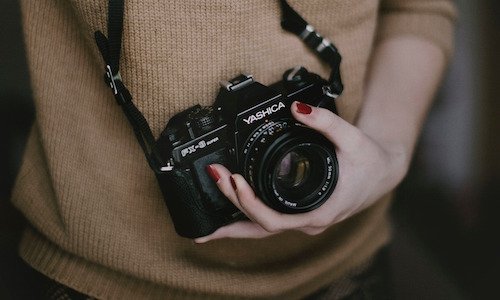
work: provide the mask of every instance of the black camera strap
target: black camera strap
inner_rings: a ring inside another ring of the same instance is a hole
[[[132,97],[130,93],[123,83],[119,70],[119,66],[123,25],[123,20],[124,4],[123,0],[110,0],[108,8],[108,38],[100,31],[95,31],[95,38],[97,45],[106,64],[105,82],[110,86],[117,102],[121,106],[133,129],[136,137],[145,155],[151,169],[157,173],[161,171],[161,167],[163,162],[154,137],[147,121],[143,115],[132,102]]]
[[[133,129],[136,137],[145,155],[149,165],[155,173],[160,173],[169,167],[164,165],[161,153],[158,148],[153,134],[146,119],[133,103],[131,94],[124,85],[119,70],[121,44],[123,28],[124,0],[109,0],[108,11],[108,38],[100,31],[95,31],[95,38],[97,45],[106,64],[104,80],[109,85],[112,90],[117,103],[121,106]],[[339,96],[343,91],[343,87],[340,74],[340,67],[341,57],[337,49],[329,40],[324,38],[315,31],[313,27],[306,22],[285,0],[280,0],[282,11],[282,19],[281,24],[283,29],[293,33],[300,37],[308,47],[312,49],[325,61],[330,65],[331,69],[328,85],[323,88],[325,95],[335,98]]]
[[[329,64],[331,68],[330,76],[328,81],[329,85],[324,87],[324,91],[326,95],[336,98],[343,92],[343,85],[341,79],[340,70],[341,56],[336,47],[327,39],[318,34],[313,27],[309,24],[288,4],[286,0],[280,0],[282,11],[282,18],[281,25],[283,29],[292,33],[300,37],[307,46],[315,51],[320,57],[323,60]]]

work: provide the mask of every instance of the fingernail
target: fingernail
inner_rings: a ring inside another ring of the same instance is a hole
[[[236,191],[237,189],[236,183],[233,177],[231,175],[230,178],[231,184],[234,190]]]
[[[207,165],[206,167],[206,171],[211,178],[214,182],[218,182],[220,178],[220,176],[215,168],[210,165]]]
[[[301,114],[309,114],[312,112],[312,108],[309,105],[299,102],[296,103],[297,107],[297,112]]]

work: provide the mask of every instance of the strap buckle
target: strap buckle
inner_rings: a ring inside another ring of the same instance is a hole
[[[173,158],[170,158],[167,162],[165,166],[160,167],[160,171],[163,172],[169,172],[173,170],[174,168],[174,163]]]
[[[332,91],[332,88],[330,86],[326,85],[322,87],[323,95],[334,99],[338,98],[339,94],[339,93]]]
[[[123,84],[123,82],[120,74],[118,71],[114,76],[110,65],[106,65],[107,70],[105,76],[105,81],[113,91],[114,96],[116,100],[119,105],[125,105],[131,102],[132,97],[127,89]]]
[[[309,24],[307,24],[303,31],[299,34],[299,37],[304,41],[305,41],[307,37],[311,34],[315,32],[315,31],[314,27]]]
[[[324,50],[325,50],[329,48],[334,51],[332,52],[337,52],[336,48],[335,47],[329,39],[325,38],[316,32],[314,28],[310,25],[308,24],[304,29],[299,35],[300,38],[312,49],[313,49],[320,54],[322,54]]]
[[[106,76],[105,80],[113,91],[114,95],[117,95],[118,93],[117,81],[123,82],[121,77],[120,72],[117,72],[114,76],[112,70],[110,64],[106,65]]]

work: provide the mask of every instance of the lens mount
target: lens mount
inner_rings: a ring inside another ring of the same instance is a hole
[[[335,188],[338,177],[338,164],[333,144],[317,132],[293,120],[270,121],[256,129],[248,139],[243,153],[244,157],[244,175],[258,196],[269,206],[281,212],[288,213],[297,213],[309,211],[318,207],[327,200]]]

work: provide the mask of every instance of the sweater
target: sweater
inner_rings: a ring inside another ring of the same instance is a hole
[[[36,114],[11,200],[29,222],[21,240],[18,253],[31,266],[48,277],[88,295],[101,299],[299,299],[340,278],[366,263],[390,238],[390,224],[387,214],[392,199],[389,194],[371,207],[316,236],[290,231],[262,239],[224,239],[198,245],[176,234],[153,172],[149,168],[127,120],[103,80],[104,64],[93,39],[95,30],[107,31],[107,0],[52,0],[40,1],[22,0],[21,4],[24,36]],[[279,1],[197,1],[193,0],[173,1],[144,0],[140,1],[125,1],[124,24],[120,69],[123,80],[157,138],[172,115],[196,104],[212,105],[219,88],[218,82],[234,77],[243,71],[251,74],[261,83],[270,84],[280,80],[285,70],[299,64],[327,79],[330,69],[295,36],[281,29]],[[334,43],[343,57],[341,69],[345,91],[336,101],[340,117],[353,123],[363,101],[364,79],[371,53],[378,42],[399,35],[413,35],[434,42],[448,57],[451,53],[454,10],[450,0],[418,0],[298,1],[288,3],[322,35]]]

